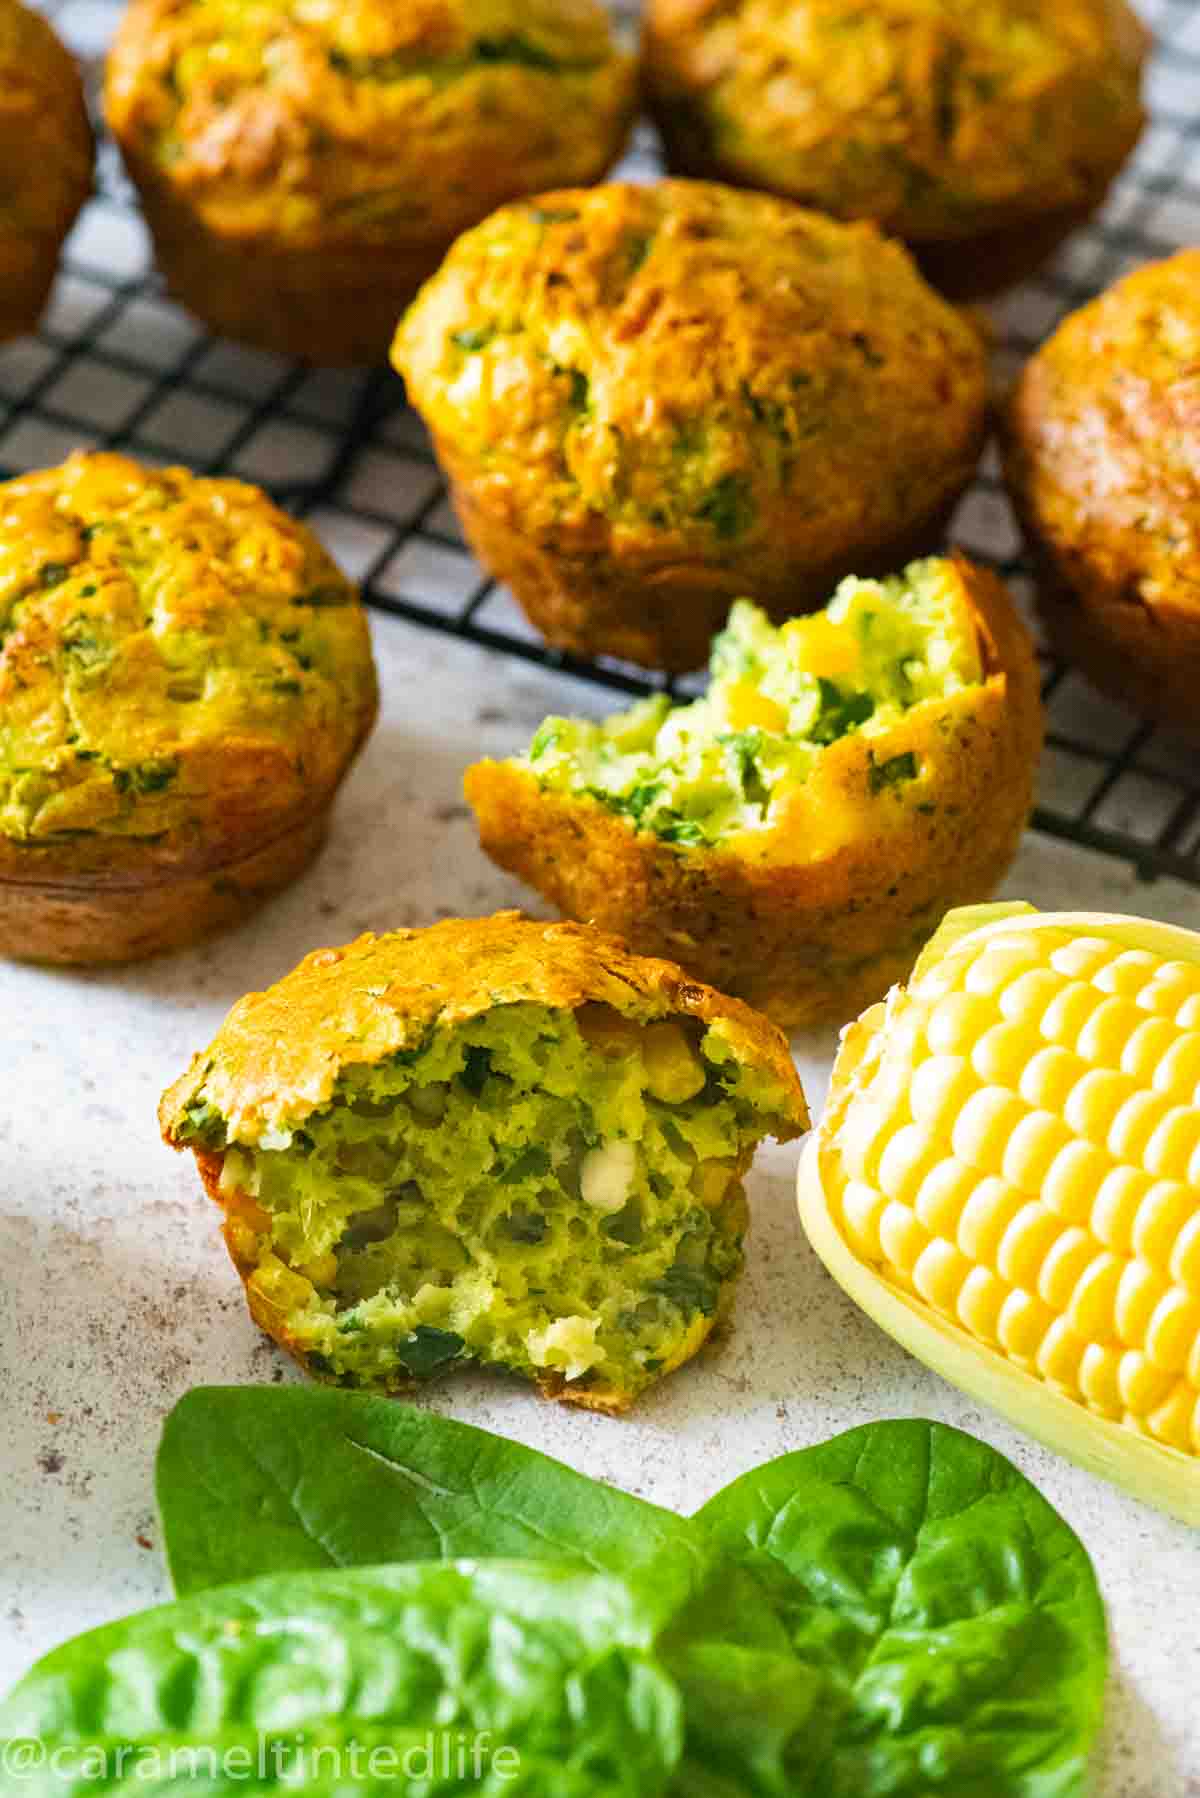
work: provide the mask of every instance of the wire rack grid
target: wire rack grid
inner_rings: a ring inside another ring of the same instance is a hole
[[[544,647],[508,593],[489,579],[466,551],[423,429],[405,403],[401,383],[387,371],[319,371],[205,336],[162,292],[137,206],[113,146],[101,135],[96,193],[69,240],[53,300],[37,336],[0,348],[0,476],[55,462],[77,446],[120,447],[150,462],[182,461],[206,473],[230,472],[254,481],[314,526],[374,608],[561,671],[564,678],[628,694],[656,690],[664,682],[624,663],[580,663]],[[993,307],[1002,376],[1011,373],[1063,315],[1139,263],[1200,239],[1200,6],[1193,0],[1140,0],[1158,44],[1147,80],[1151,125],[1097,220],[1073,238],[1043,273]],[[1124,860],[1147,879],[1169,874],[1200,887],[1200,765],[1194,752],[1091,691],[1079,676],[1044,655],[1049,730],[1034,827]],[[1003,573],[1031,619],[1028,573],[991,451],[954,521],[952,539]],[[119,0],[39,0],[95,79],[120,9]],[[658,166],[654,135],[641,127],[620,173],[635,179],[652,178]],[[637,6],[617,0],[618,10],[632,17]]]

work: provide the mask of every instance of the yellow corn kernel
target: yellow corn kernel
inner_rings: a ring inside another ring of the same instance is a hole
[[[965,1278],[959,1293],[956,1309],[957,1318],[971,1334],[990,1344],[999,1344],[999,1319],[1010,1290],[990,1269],[976,1265]]]
[[[1109,1346],[1093,1342],[1088,1344],[1080,1361],[1079,1374],[1079,1388],[1086,1403],[1106,1416],[1119,1419],[1124,1407],[1119,1382],[1120,1353]]]
[[[962,1212],[978,1181],[976,1171],[948,1155],[927,1173],[918,1190],[914,1203],[916,1214],[932,1235],[955,1241]]]
[[[1127,1167],[1112,1167],[1096,1189],[1089,1220],[1091,1230],[1098,1240],[1117,1253],[1129,1255],[1132,1251],[1133,1231],[1138,1212],[1153,1183],[1150,1177],[1140,1170]]]
[[[1161,1096],[1143,1089],[1133,1093],[1117,1112],[1108,1135],[1108,1145],[1115,1160],[1136,1166],[1141,1164],[1149,1142],[1171,1107]]]
[[[1072,1143],[1071,1133],[1063,1121],[1046,1110],[1037,1110],[1029,1113],[1020,1120],[1005,1147],[1002,1169],[1005,1178],[1024,1192],[1035,1195],[1041,1192],[1050,1169],[1059,1154]]]
[[[933,1130],[949,1135],[955,1121],[969,1098],[978,1088],[978,1082],[969,1061],[964,1057],[935,1055],[920,1064],[911,1082],[909,1101],[913,1117]]]
[[[984,1030],[970,1051],[971,1064],[978,1077],[986,1084],[999,1085],[1016,1092],[1029,1057],[1027,1035],[1020,1025],[999,1022]]]
[[[1200,993],[1200,973],[1194,965],[1184,962],[1157,962],[1150,979],[1140,989],[1137,1002],[1144,1009],[1160,1015],[1175,1016],[1181,1008]]]
[[[1012,984],[1018,975],[1040,967],[1044,959],[1039,946],[1033,943],[1026,933],[1022,935],[1000,936],[990,940],[976,961],[970,964],[964,976],[964,988],[967,993],[988,996]]]
[[[1081,1031],[1076,1048],[1080,1058],[1101,1068],[1112,1068],[1118,1065],[1126,1042],[1143,1021],[1142,1015],[1132,1001],[1115,996],[1104,1001],[1091,1015]]]
[[[972,1266],[955,1245],[940,1238],[933,1238],[919,1256],[912,1270],[912,1283],[917,1292],[935,1309],[950,1317],[955,1314],[960,1290]]]
[[[912,1210],[894,1201],[889,1201],[881,1215],[879,1222],[879,1237],[881,1250],[887,1262],[911,1279],[913,1269],[931,1239]]]
[[[1140,1090],[1133,1079],[1110,1068],[1091,1068],[1079,1081],[1069,1095],[1063,1112],[1064,1122],[1073,1133],[1097,1144],[1104,1144],[1123,1105]]]
[[[1012,1285],[1035,1289],[1042,1264],[1062,1229],[1060,1221],[1036,1200],[1029,1200],[1018,1211],[1005,1230],[996,1250],[996,1272]]]
[[[1147,1356],[1154,1365],[1167,1371],[1183,1372],[1188,1366],[1191,1350],[1200,1332],[1200,1300],[1176,1288],[1172,1288],[1164,1294],[1155,1308],[1146,1329],[1145,1342]]]
[[[925,1177],[941,1159],[942,1152],[937,1135],[926,1126],[915,1122],[902,1127],[886,1146],[879,1160],[878,1180],[882,1189],[891,1198],[911,1205]]]
[[[790,621],[783,626],[783,635],[794,643],[800,665],[811,674],[830,678],[858,671],[860,663],[859,645],[852,631],[831,621],[824,613]]]
[[[986,1176],[975,1187],[960,1217],[957,1238],[960,1248],[973,1261],[994,1267],[1000,1243],[1009,1225],[1026,1203],[1025,1195],[996,1176]]]
[[[1095,1192],[1112,1165],[1107,1157],[1091,1143],[1075,1138],[1059,1152],[1047,1173],[1042,1190],[1043,1202],[1066,1222],[1079,1223],[1088,1217]]]
[[[736,1172],[734,1161],[713,1159],[699,1164],[692,1176],[691,1186],[701,1204],[707,1209],[715,1209],[725,1197]]]
[[[1021,975],[998,995],[1000,1013],[1006,1020],[1029,1025],[1035,1033],[1048,1006],[1069,986],[1067,981],[1047,967],[1032,969]]]
[[[1029,1106],[1060,1116],[1072,1087],[1086,1070],[1086,1065],[1074,1054],[1058,1045],[1048,1045],[1036,1051],[1023,1068],[1017,1090]]]
[[[632,1020],[626,1018],[614,1008],[601,1001],[591,1001],[579,1007],[574,1014],[577,1027],[589,1046],[606,1055],[616,1057],[638,1053],[641,1039],[641,1028]]]
[[[1073,1326],[1088,1341],[1113,1341],[1115,1336],[1115,1319],[1120,1285],[1127,1263],[1120,1257],[1104,1251],[1095,1256],[1081,1275],[1064,1309]]]
[[[1161,1091],[1165,1090],[1159,1083],[1159,1069],[1181,1039],[1180,1034],[1172,1021],[1161,1017],[1144,1017],[1129,1037],[1121,1053],[1120,1064],[1123,1071],[1133,1076],[1142,1084],[1149,1082]]]
[[[1200,1032],[1179,1033],[1173,1026],[1165,1025],[1166,1043],[1160,1039],[1149,1073],[1155,1090],[1177,1103],[1193,1106],[1200,1102]],[[1142,1026],[1142,1030],[1150,1030],[1163,1021],[1155,1019]]]
[[[1091,1016],[1104,1003],[1101,994],[1092,986],[1085,983],[1070,983],[1065,985],[1046,1008],[1041,1020],[1041,1034],[1049,1041],[1076,1049],[1080,1037]]]
[[[1161,965],[1160,959],[1150,951],[1129,949],[1120,953],[1103,968],[1099,969],[1093,977],[1093,983],[1102,992],[1135,996],[1141,993]]]
[[[1061,1312],[1066,1310],[1084,1275],[1098,1257],[1095,1241],[1086,1230],[1074,1227],[1062,1228],[1039,1269],[1037,1288],[1039,1295],[1053,1310]]]
[[[1138,1418],[1146,1418],[1148,1413],[1164,1402],[1176,1383],[1174,1375],[1155,1367],[1143,1353],[1130,1349],[1121,1356],[1118,1372],[1118,1379],[1122,1400],[1127,1412]]]
[[[960,991],[947,994],[937,1001],[930,1014],[926,1028],[926,1036],[930,1049],[938,1056],[962,1055],[970,1052],[995,1015],[985,998]]]
[[[1189,1292],[1200,1296],[1200,1206],[1195,1214],[1181,1229],[1172,1251],[1169,1268],[1172,1279]]]
[[[1010,1293],[1003,1306],[998,1321],[998,1333],[1000,1342],[1006,1353],[1023,1362],[1032,1362],[1053,1319],[1053,1314],[1045,1304],[1033,1294],[1019,1290]]]
[[[981,1172],[996,1173],[1002,1169],[1006,1145],[1017,1126],[1027,1114],[1027,1108],[1015,1095],[1000,1087],[988,1086],[978,1090],[968,1099],[952,1127],[951,1146],[958,1158],[976,1166]]]
[[[751,681],[737,681],[726,690],[724,698],[725,715],[730,729],[736,731],[759,728],[778,734],[784,732],[788,724],[788,714],[785,708],[763,693]]]
[[[1185,1226],[1196,1212],[1195,1191],[1175,1180],[1158,1180],[1147,1191],[1134,1216],[1130,1246],[1137,1257],[1165,1271],[1170,1270],[1176,1245]]]
[[[647,1025],[642,1034],[640,1048],[646,1071],[646,1086],[650,1094],[664,1103],[679,1104],[697,1095],[705,1085],[706,1073],[702,1059],[689,1042],[682,1028],[670,1019]]]
[[[297,1265],[295,1271],[315,1287],[333,1288],[337,1280],[338,1264],[336,1254],[332,1250],[305,1263]]]
[[[1036,1357],[1037,1371],[1048,1381],[1071,1392],[1078,1392],[1082,1358],[1087,1345],[1086,1340],[1074,1331],[1068,1319],[1060,1317],[1053,1321],[1043,1338]]]
[[[1057,972],[1073,980],[1092,980],[1100,968],[1113,960],[1117,952],[1112,942],[1102,938],[1090,937],[1077,937],[1060,944],[1052,949],[1049,955],[1049,964]]]
[[[1131,1348],[1139,1347],[1144,1343],[1151,1316],[1162,1298],[1166,1296],[1169,1286],[1163,1276],[1143,1262],[1132,1261],[1125,1264],[1118,1286],[1114,1309],[1116,1334]]]
[[[1182,1380],[1173,1390],[1169,1397],[1148,1416],[1147,1421],[1150,1433],[1157,1439],[1186,1452],[1192,1449],[1192,1425],[1196,1393]]]
[[[873,1186],[861,1181],[849,1181],[842,1194],[842,1209],[847,1229],[856,1252],[864,1259],[874,1261],[880,1259],[882,1254],[879,1231],[880,1220],[888,1202],[886,1196]]]

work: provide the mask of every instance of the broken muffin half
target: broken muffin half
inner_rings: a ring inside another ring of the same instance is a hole
[[[509,1368],[545,1393],[601,1411],[622,1411],[652,1382],[693,1356],[728,1308],[742,1263],[748,1209],[740,1179],[765,1134],[789,1140],[808,1128],[804,1097],[784,1039],[761,1015],[688,978],[675,964],[634,956],[620,940],[574,924],[543,924],[505,913],[359,939],[345,948],[316,951],[267,992],[244,997],[159,1107],[165,1140],[194,1151],[205,1186],[225,1212],[224,1234],[257,1323],[313,1373],[349,1386],[396,1390],[468,1360]]]

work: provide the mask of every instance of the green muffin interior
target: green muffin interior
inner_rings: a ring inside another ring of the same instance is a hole
[[[638,1026],[599,1002],[571,1011],[515,1002],[433,1035],[422,1047],[343,1072],[330,1101],[291,1128],[266,1130],[255,1144],[227,1143],[224,1120],[199,1089],[178,1138],[225,1154],[220,1189],[251,1195],[269,1220],[256,1274],[269,1301],[286,1309],[284,1332],[314,1370],[353,1385],[387,1387],[467,1359],[501,1365],[528,1377],[635,1394],[676,1358],[689,1354],[726,1301],[741,1265],[746,1203],[736,1174],[786,1103],[773,1080],[735,1061],[724,1038],[687,1018]]]
[[[928,700],[942,699],[983,679],[978,634],[953,562],[932,557],[884,580],[845,579],[824,612],[776,626],[749,600],[735,602],[726,628],[714,641],[705,696],[684,704],[658,693],[601,722],[559,716],[545,719],[522,760],[545,789],[591,796],[641,829],[677,845],[712,844],[731,834],[772,825],[777,801],[809,776],[826,748],[851,733],[882,740],[908,710]],[[901,784],[919,775],[918,757],[909,751],[890,758],[882,747],[870,763],[872,792]]]

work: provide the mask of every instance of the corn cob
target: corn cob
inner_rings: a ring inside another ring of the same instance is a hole
[[[1200,935],[1136,920],[1001,906],[953,913],[922,957],[907,989],[897,989],[845,1033],[823,1126],[806,1154],[800,1185],[802,1215],[815,1248],[855,1299],[914,1353],[1051,1444],[1189,1521],[1200,1524]]]

